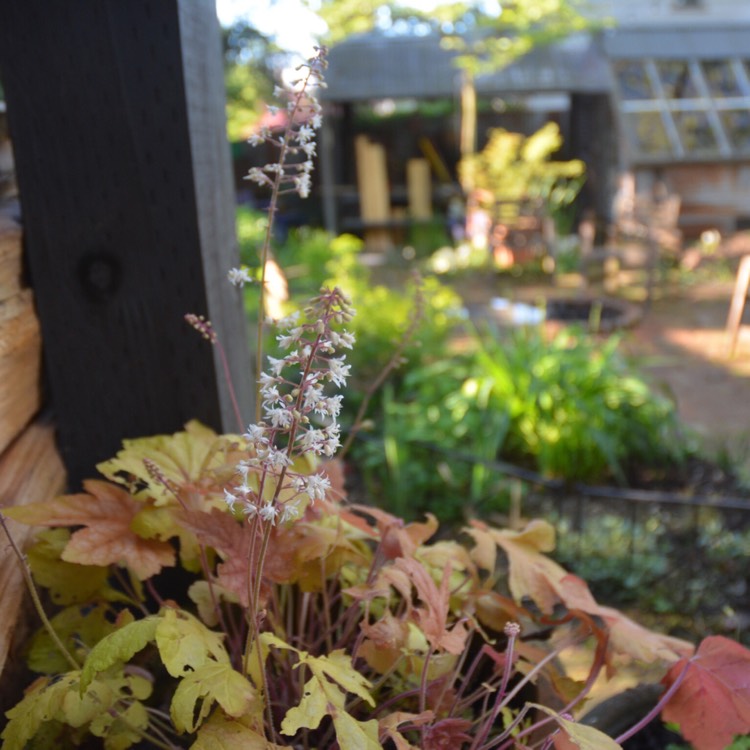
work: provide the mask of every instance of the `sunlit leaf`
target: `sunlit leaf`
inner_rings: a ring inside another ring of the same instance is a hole
[[[107,618],[109,607],[104,604],[93,606],[72,605],[58,612],[50,621],[58,637],[70,652],[82,659],[94,645],[113,630],[115,626]],[[64,672],[70,668],[70,664],[46,629],[42,627],[37,630],[28,645],[27,664],[33,671],[46,674],[56,674]]]
[[[210,584],[208,581],[200,580],[192,583],[189,588],[187,593],[190,598],[196,605],[200,617],[204,624],[210,627],[214,627],[219,624],[219,619],[217,608],[221,601],[226,601],[234,603],[238,603],[238,597],[231,592],[216,583]]]
[[[163,663],[170,674],[175,677],[182,677],[189,672],[196,670],[210,662],[229,663],[229,658],[223,643],[223,634],[212,631],[197,619],[185,611],[166,608],[158,620],[155,633],[155,639]]]
[[[91,650],[84,664],[81,677],[81,690],[84,691],[97,674],[106,670],[114,665],[127,663],[135,654],[142,650],[155,639],[158,625],[162,623],[162,619],[158,614],[129,622],[100,640]]]
[[[288,710],[282,723],[281,728],[282,733],[291,736],[297,733],[301,728],[315,729],[319,726],[321,719],[328,714],[327,707],[328,703],[326,694],[320,685],[317,677],[312,677],[304,686],[301,700],[299,705]]]
[[[257,698],[256,692],[247,680],[232,668],[228,662],[206,662],[185,676],[180,682],[173,696],[170,708],[170,713],[176,729],[180,732],[194,732],[208,715],[214,703],[218,703],[228,716],[237,717],[246,714]]]
[[[563,741],[559,746],[556,740],[555,747],[561,750],[576,747],[582,750],[622,750],[621,746],[608,736],[594,727],[584,725],[563,717],[551,709],[535,703],[529,703],[528,705],[552,717],[563,730],[572,744],[567,744]]]
[[[269,741],[257,731],[257,720],[244,717],[233,719],[225,716],[220,712],[215,712],[198,730],[195,742],[190,746],[190,750],[252,750],[284,750],[285,746],[278,745]]]
[[[125,696],[123,691],[129,688],[129,680],[121,674],[112,674],[100,680],[93,680],[84,691],[80,690],[80,672],[72,671],[53,679],[41,678],[31,685],[20,702],[6,713],[8,722],[2,734],[4,750],[23,750],[45,723],[55,721],[61,722],[75,728],[84,726],[107,714],[112,707]]]
[[[91,722],[89,729],[94,736],[103,737],[105,750],[124,750],[142,741],[142,734],[149,726],[149,715],[144,705],[137,701],[130,703],[123,708],[119,708],[116,714],[107,712],[100,714]]]
[[[144,462],[145,458],[158,468],[165,480],[178,488],[188,485],[198,485],[203,480],[215,480],[220,485],[232,477],[238,459],[229,457],[241,439],[231,436],[217,436],[214,431],[196,421],[191,421],[185,426],[185,430],[171,435],[162,435],[123,441],[123,448],[113,459],[96,465],[101,474],[115,482],[127,481],[132,491],[139,497],[153,496],[159,505],[175,503],[174,495],[162,482],[155,480]]]
[[[352,666],[350,658],[342,651],[335,651],[326,656],[315,657],[296,649],[301,665],[305,664],[313,676],[305,683],[302,700],[299,705],[288,710],[282,724],[282,734],[293,735],[302,728],[316,729],[325,714],[332,717],[340,750],[374,750],[381,747],[377,740],[377,721],[360,722],[345,711],[346,692],[353,693],[374,706],[374,701],[368,690],[369,682]],[[288,649],[287,644],[282,641],[281,646]]]

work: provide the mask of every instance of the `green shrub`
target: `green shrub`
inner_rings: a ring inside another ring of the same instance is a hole
[[[549,343],[538,329],[513,331],[504,339],[495,334],[478,336],[476,351],[459,357],[434,361],[409,371],[383,402],[383,429],[380,442],[363,448],[363,461],[369,481],[390,486],[389,496],[401,513],[417,513],[427,507],[442,518],[456,518],[471,508],[480,513],[502,508],[507,494],[507,481],[486,468],[485,461],[502,457],[548,476],[570,480],[627,482],[630,467],[659,466],[678,463],[684,455],[673,404],[650,389],[619,354],[617,336],[603,343],[581,332],[562,332]]]

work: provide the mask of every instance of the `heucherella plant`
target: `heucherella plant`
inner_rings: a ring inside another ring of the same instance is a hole
[[[25,556],[15,547],[43,626],[27,646],[28,667],[39,675],[7,715],[2,737],[4,750],[103,746],[111,750],[139,747],[204,750],[377,750],[509,750],[518,748],[612,750],[658,715],[677,724],[698,750],[723,750],[735,735],[750,731],[750,651],[727,639],[709,636],[699,647],[646,630],[618,611],[597,603],[585,583],[546,556],[555,546],[554,528],[540,519],[519,530],[495,529],[477,520],[463,530],[465,543],[438,537],[435,517],[411,524],[376,507],[348,501],[337,451],[342,433],[338,420],[349,371],[345,353],[357,343],[344,327],[354,315],[350,300],[337,289],[323,289],[304,310],[278,322],[279,353],[258,376],[258,410],[254,422],[235,434],[220,435],[193,421],[180,433],[126,441],[116,457],[97,466],[104,479],[86,481],[82,492],[5,510],[7,517],[44,528]],[[616,672],[623,660],[648,664],[663,675],[661,696],[648,714],[615,739],[580,719],[597,679]],[[578,681],[565,674],[563,656],[574,648],[588,660],[588,675]],[[190,314],[187,321],[216,346],[217,335],[207,320]],[[283,169],[263,171],[278,194]],[[58,611],[48,618],[38,589]],[[244,272],[238,268],[229,279],[244,284]]]

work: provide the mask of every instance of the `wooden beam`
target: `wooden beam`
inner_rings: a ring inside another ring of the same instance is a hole
[[[183,314],[192,312],[209,316],[225,342],[243,414],[251,415],[253,386],[241,298],[224,281],[227,269],[238,262],[233,224],[234,199],[225,133],[219,33],[213,0],[79,0],[73,3],[38,0],[5,0],[0,28],[0,59],[16,165],[30,273],[43,334],[47,378],[59,429],[60,446],[72,485],[93,474],[96,463],[115,454],[123,438],[174,431],[194,417],[218,430],[237,429],[217,352],[184,323]]]

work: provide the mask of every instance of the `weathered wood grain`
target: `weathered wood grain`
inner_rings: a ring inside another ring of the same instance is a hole
[[[185,312],[210,317],[225,342],[244,417],[250,420],[254,386],[241,295],[226,283],[226,271],[238,262],[233,227],[233,194],[222,102],[223,88],[219,32],[213,0],[83,0],[73,3],[50,3],[45,0],[6,0],[0,29],[0,61],[23,218],[24,242],[44,340],[46,378],[59,429],[59,444],[73,488],[94,473],[96,464],[116,453],[124,438],[177,431],[193,417],[218,430],[237,430],[219,354],[183,322]]]
[[[0,303],[0,453],[6,448],[31,420],[41,406],[40,374],[41,370],[41,337],[39,323],[34,311],[31,290],[26,290]]]
[[[0,508],[12,505],[22,505],[36,500],[52,498],[61,492],[65,483],[65,471],[55,445],[54,434],[51,426],[36,422],[27,428],[0,458]],[[3,608],[0,614],[0,671],[3,675],[3,682],[7,687],[7,674],[3,671],[13,643],[17,640],[18,614],[26,590],[20,565],[4,534],[0,540],[0,599]],[[18,546],[23,548],[32,533],[33,528],[8,520],[8,528]]]

